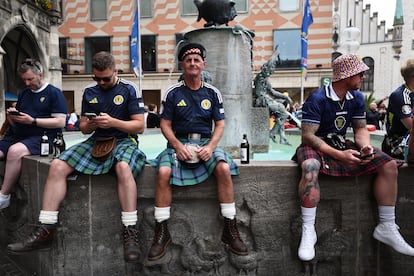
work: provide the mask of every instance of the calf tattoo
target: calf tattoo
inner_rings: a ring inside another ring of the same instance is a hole
[[[320,166],[320,162],[314,159],[304,161],[302,164],[302,178],[300,182],[299,193],[300,197],[302,201],[302,206],[304,207],[311,208],[316,207],[320,199],[320,188],[318,182],[318,177]]]

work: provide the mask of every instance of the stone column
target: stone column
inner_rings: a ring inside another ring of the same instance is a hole
[[[246,134],[251,146],[251,152],[267,152],[268,148],[268,117],[263,109],[253,108],[252,97],[252,53],[253,33],[238,27],[220,27],[216,28],[210,28],[200,29],[186,33],[185,40],[202,44],[207,50],[206,66],[205,70],[209,72],[212,78],[212,82],[221,92],[223,96],[226,120],[226,125],[224,134],[220,142],[219,146],[225,149],[231,153],[233,157],[239,158],[240,154],[239,149],[243,134]],[[264,134],[266,139],[262,139]]]

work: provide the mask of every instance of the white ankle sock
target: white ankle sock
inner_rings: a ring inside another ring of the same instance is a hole
[[[395,223],[395,206],[378,206],[379,218],[380,223],[382,222],[386,222]]]
[[[301,206],[302,221],[303,225],[309,226],[313,226],[315,225],[316,211],[317,207],[309,208],[308,208]]]
[[[154,216],[156,221],[160,223],[161,222],[169,219],[170,217],[170,206],[166,207],[154,207]]]
[[[8,194],[6,195],[0,192],[0,199],[8,199],[10,196],[10,194]]]
[[[137,214],[137,210],[130,212],[125,212],[121,211],[121,220],[124,226],[127,226],[136,225],[138,220]]]
[[[232,203],[220,203],[221,211],[222,216],[229,219],[233,220],[236,214],[235,202]]]
[[[40,210],[39,218],[39,222],[45,224],[56,224],[58,221],[58,215],[59,211],[50,211]]]

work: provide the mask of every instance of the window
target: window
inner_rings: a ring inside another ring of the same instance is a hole
[[[96,53],[100,51],[104,51],[111,52],[111,41],[110,37],[86,37],[85,40],[85,69],[86,73],[92,73],[92,58]]]
[[[156,60],[157,56],[156,49],[156,35],[141,35],[141,57],[142,61],[141,63],[143,72],[144,71],[156,71],[157,67]]]
[[[68,57],[68,48],[69,38],[64,37],[60,37],[59,40],[59,55],[61,59],[67,59]],[[61,63],[62,69],[62,74],[68,74],[69,72],[69,70],[67,62],[63,62]]]
[[[301,39],[300,41],[301,29],[285,29],[281,30],[274,30],[274,43],[275,47],[277,47],[280,54],[280,60],[281,64],[277,68],[285,68],[283,69],[290,68],[295,69],[300,68],[301,58]]]
[[[106,0],[91,0],[90,9],[90,17],[92,21],[97,20],[106,20],[107,18],[107,4]]]
[[[290,12],[299,11],[299,0],[279,0],[279,8],[280,12]]]
[[[247,0],[235,0],[233,1],[237,4],[235,4],[236,11],[241,13],[247,13],[248,9],[248,7]]]
[[[152,17],[152,1],[148,0],[144,0],[146,1],[140,1],[140,16],[141,18],[148,17]]]
[[[198,13],[198,11],[196,6],[193,1],[194,0],[182,0],[182,15],[197,15]]]
[[[365,57],[361,60],[369,67],[369,70],[365,71],[365,79],[364,79],[362,84],[361,91],[367,92],[371,92],[373,91],[374,75],[374,62],[373,58],[369,57]]]
[[[411,49],[414,50],[414,40],[412,40],[412,44]]]

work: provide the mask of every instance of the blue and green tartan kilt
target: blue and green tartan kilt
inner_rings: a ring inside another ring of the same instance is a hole
[[[302,164],[302,162],[308,159],[315,159],[319,161],[321,165],[320,169],[320,173],[333,176],[357,176],[376,173],[378,168],[390,161],[394,159],[377,148],[374,146],[376,153],[374,157],[371,161],[366,164],[362,165],[356,165],[352,166],[348,165],[343,162],[333,158],[330,156],[318,150],[314,150],[311,146],[301,145],[297,148],[296,153],[292,159],[300,165]],[[355,144],[350,141],[346,141],[352,144],[352,146],[346,148],[351,148],[356,149]]]
[[[216,147],[210,159],[205,162],[203,162],[196,168],[191,169],[181,165],[181,163],[176,156],[174,148],[168,148],[163,151],[157,156],[152,165],[158,169],[163,166],[169,166],[172,170],[170,180],[170,185],[185,186],[198,184],[206,180],[213,172],[218,162],[223,161],[229,164],[231,175],[239,175],[239,170],[237,164],[233,160],[230,154],[224,150],[218,147]],[[209,139],[202,139],[199,145],[204,145],[208,143]],[[184,138],[179,140],[184,144],[187,142]]]
[[[133,176],[136,177],[141,173],[146,163],[146,155],[139,149],[138,144],[133,138],[127,138],[117,139],[117,143],[116,147],[105,161],[100,161],[92,157],[91,153],[95,138],[91,137],[86,140],[72,146],[59,155],[59,159],[67,162],[69,166],[73,167],[75,170],[84,174],[93,175],[98,175],[108,173],[111,169],[115,162],[124,161],[128,163],[131,169]]]

